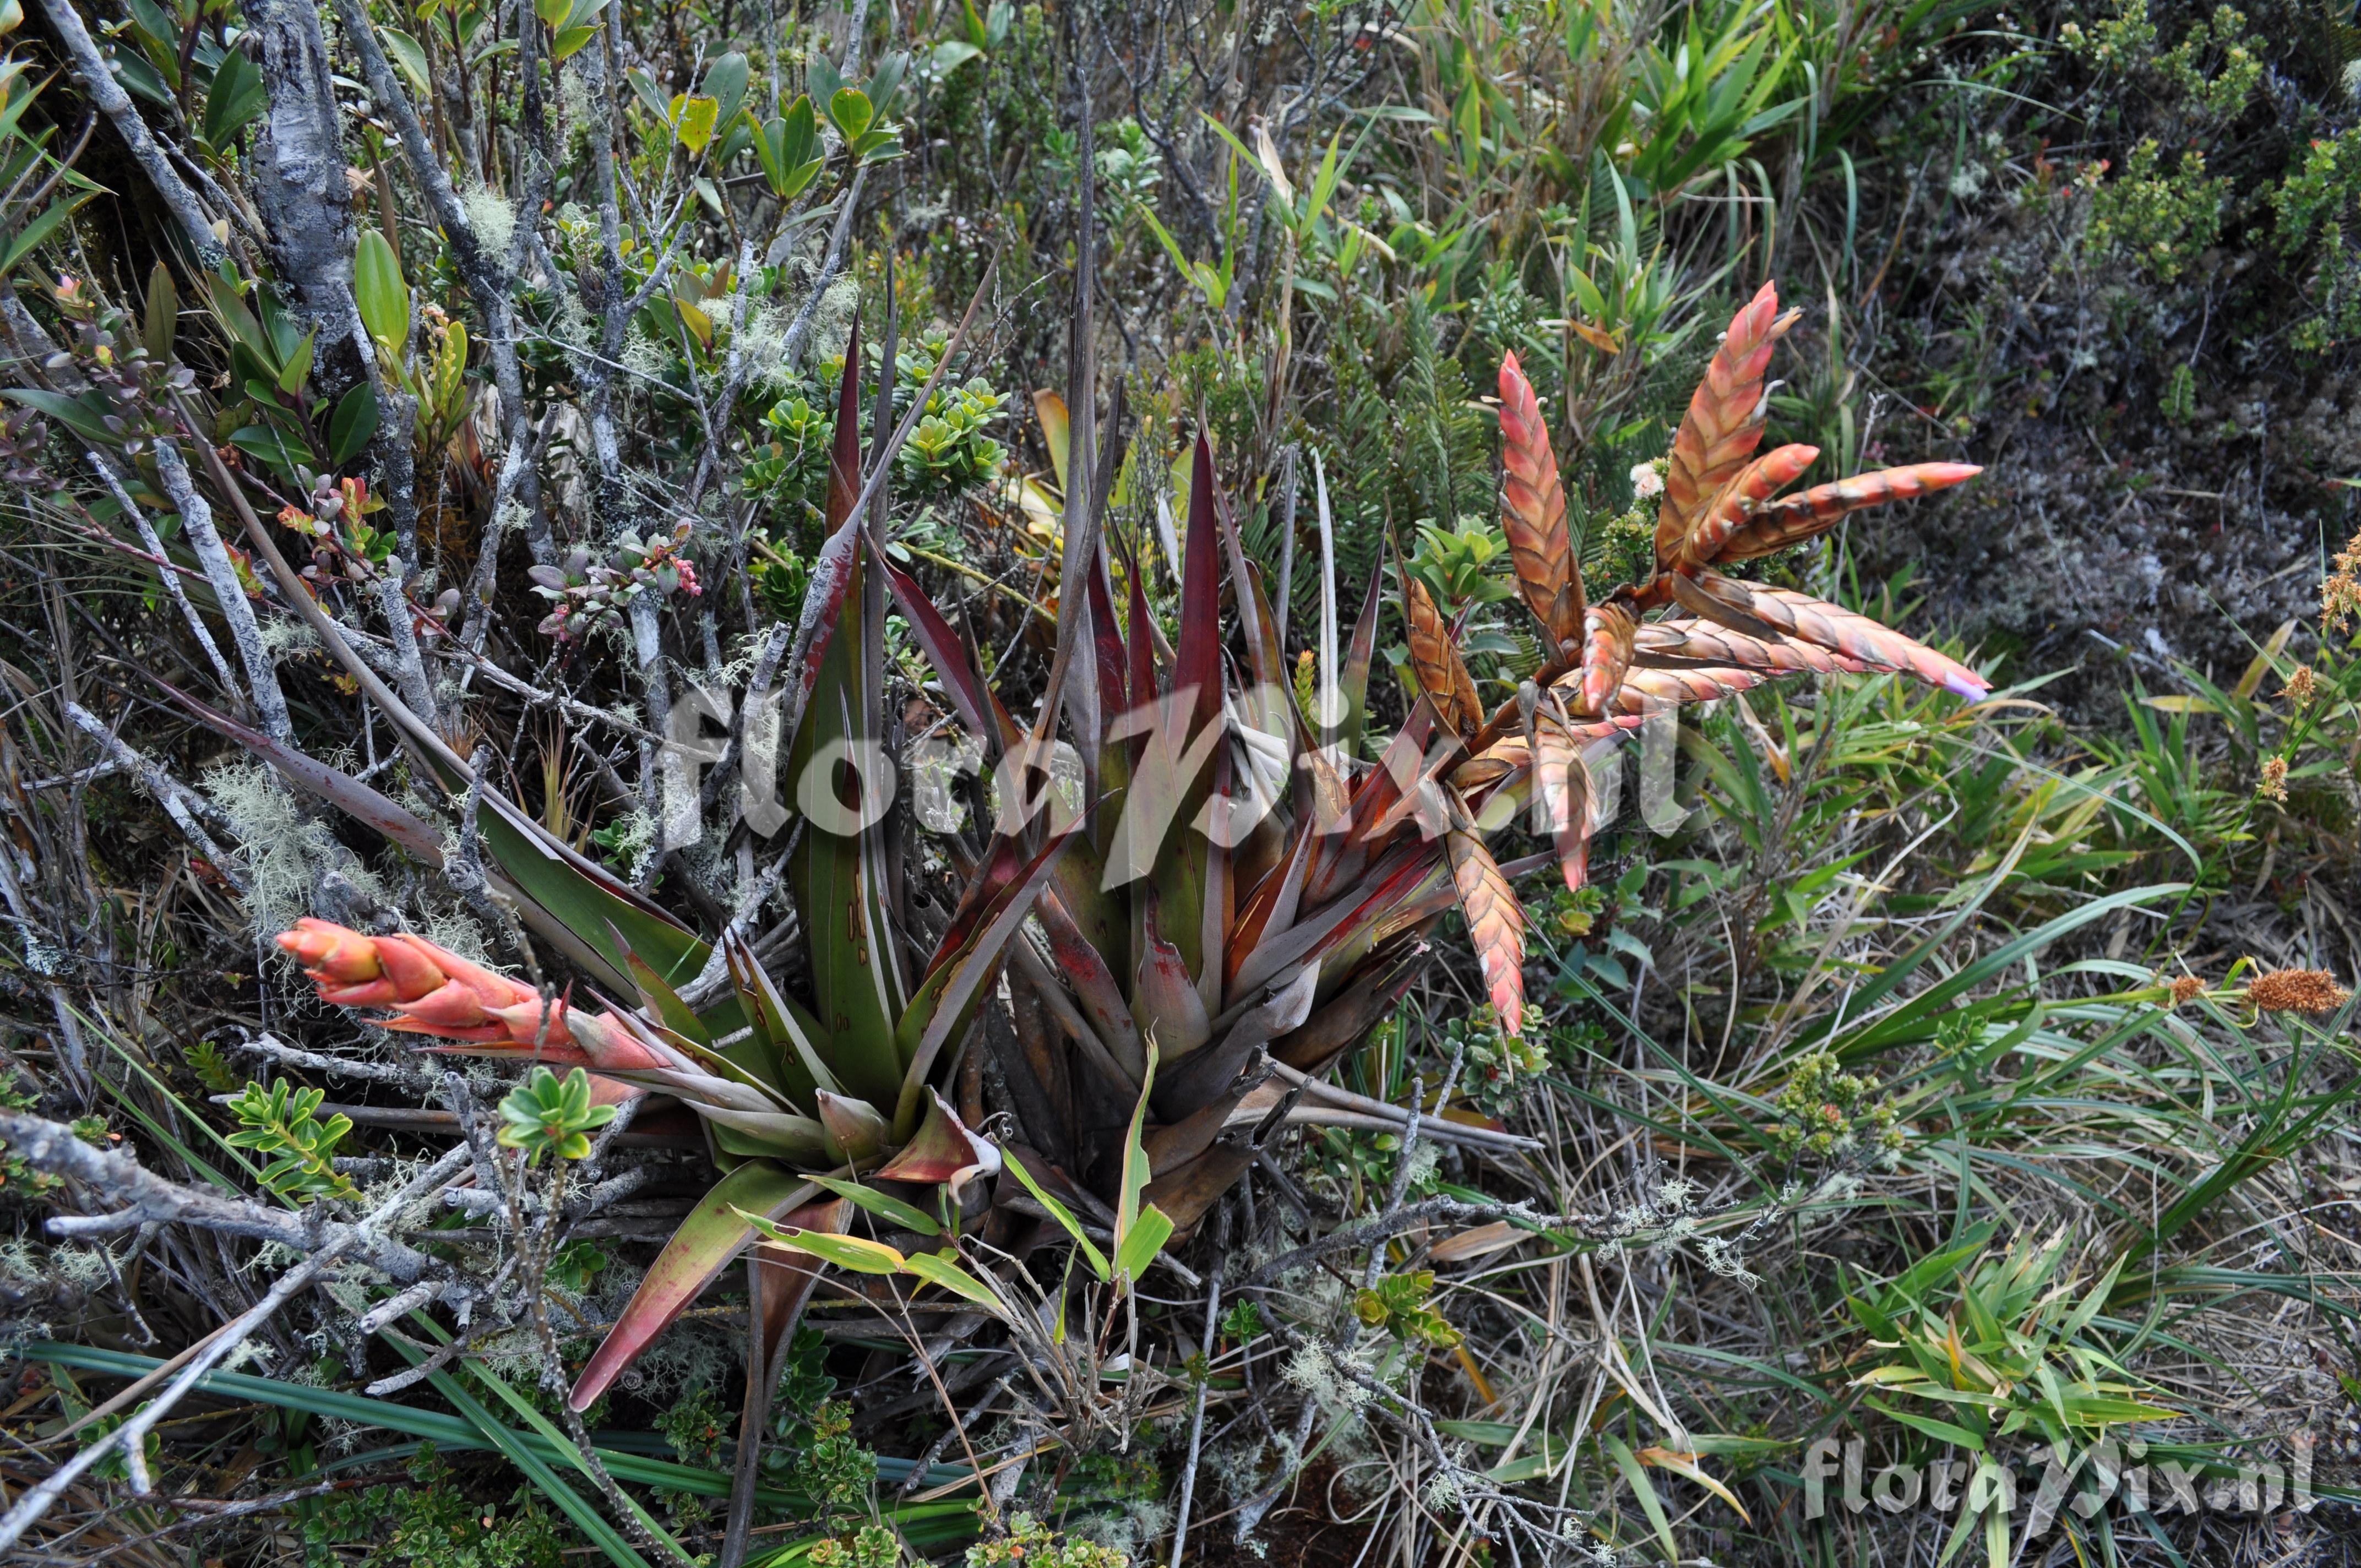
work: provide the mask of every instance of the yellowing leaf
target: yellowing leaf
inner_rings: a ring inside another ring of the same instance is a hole
[[[1071,445],[1068,409],[1062,398],[1053,390],[1038,389],[1033,395],[1036,412],[1042,425],[1045,442],[1049,452],[1058,486],[1061,494],[1068,485],[1067,468]]]
[[[807,1254],[851,1271],[877,1275],[888,1275],[905,1271],[906,1258],[897,1249],[865,1238],[819,1233],[791,1227],[780,1227],[768,1220],[741,1210],[740,1216],[775,1244]]]
[[[2233,693],[2241,701],[2251,698],[2274,663],[2285,649],[2298,624],[2296,619],[2289,619],[2276,630],[2246,668]]]
[[[694,155],[701,154],[713,135],[719,109],[718,99],[704,95],[677,94],[671,100],[667,118],[679,142]]]
[[[1687,1477],[1726,1502],[1751,1525],[1752,1518],[1739,1499],[1719,1481],[1704,1471],[1697,1463],[1698,1454],[1676,1452],[1659,1446],[1653,1446],[1637,1452],[1635,1456],[1642,1464],[1666,1469]]]
[[[1569,327],[1586,343],[1610,356],[1621,353],[1621,345],[1617,336],[1613,334],[1577,320],[1569,322]]]

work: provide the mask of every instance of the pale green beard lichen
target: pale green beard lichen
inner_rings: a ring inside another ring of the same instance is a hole
[[[492,257],[506,258],[513,241],[518,219],[513,203],[486,185],[477,183],[460,193],[461,203],[481,244]]]
[[[262,646],[276,666],[290,656],[320,647],[316,634],[309,625],[302,621],[281,616],[258,616],[258,630]]]
[[[633,392],[645,391],[644,383],[663,380],[671,365],[673,353],[634,324],[626,336],[621,360],[631,384],[628,389]]]
[[[745,362],[748,384],[783,396],[795,389],[796,380],[794,367],[786,363],[784,353],[786,334],[794,314],[782,302],[766,301],[752,310],[739,337],[739,346]]]
[[[261,938],[291,927],[299,917],[311,914],[320,868],[334,864],[362,892],[381,901],[391,902],[380,882],[337,846],[324,824],[306,817],[294,798],[266,764],[238,756],[215,762],[202,773],[199,786],[230,819],[238,846],[231,854],[249,885],[243,904],[253,931]]]
[[[860,297],[858,280],[849,276],[840,276],[832,282],[815,309],[806,348],[806,363],[816,363],[842,356],[845,350]]]

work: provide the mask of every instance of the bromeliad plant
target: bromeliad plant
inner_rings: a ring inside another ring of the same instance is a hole
[[[785,868],[807,959],[808,989],[784,988],[732,932],[712,942],[485,794],[484,842],[528,924],[618,1000],[594,1006],[504,977],[408,935],[369,937],[311,920],[280,938],[334,1003],[388,1010],[388,1026],[452,1042],[437,1047],[586,1070],[598,1102],[667,1095],[701,1117],[720,1177],[673,1238],[573,1389],[577,1409],[589,1404],[758,1234],[801,1249],[756,1314],[755,1365],[773,1365],[818,1258],[977,1297],[961,1250],[971,1239],[1007,1252],[1068,1234],[1093,1262],[1087,1277],[1121,1288],[1174,1233],[1185,1237],[1282,1127],[1402,1115],[1320,1080],[1391,1011],[1420,969],[1428,931],[1455,905],[1466,915],[1500,1029],[1523,1027],[1522,911],[1485,839],[1536,799],[1570,886],[1580,885],[1592,816],[1581,747],[1638,725],[1648,712],[1802,671],[1901,670],[1972,697],[1987,689],[1966,667],[1843,609],[1715,570],[1809,538],[1851,509],[1959,482],[1974,468],[1925,464],[1774,498],[1814,455],[1792,446],[1758,457],[1766,360],[1786,325],[1767,286],[1733,323],[1675,442],[1652,580],[1586,605],[1554,457],[1532,391],[1511,357],[1500,373],[1508,477],[1502,522],[1521,595],[1543,630],[1543,663],[1514,697],[1488,709],[1436,603],[1414,574],[1401,576],[1418,696],[1402,729],[1365,762],[1360,731],[1379,611],[1375,583],[1346,647],[1317,650],[1336,687],[1317,722],[1293,698],[1279,626],[1199,441],[1192,458],[1176,644],[1165,647],[1139,570],[1098,528],[1112,463],[1079,418],[1069,453],[1060,642],[1034,722],[1021,725],[976,668],[968,646],[880,537],[895,443],[862,459],[857,344],[839,390],[821,549],[804,609],[811,652],[788,681],[788,771],[804,810]],[[867,763],[886,733],[884,629],[889,598],[995,777],[997,806],[980,832],[939,840],[964,887],[948,924],[926,927],[895,872],[884,783]],[[996,1049],[1013,1131],[996,1145],[980,1136],[943,1097],[962,1051]],[[1080,761],[1080,803],[1052,787],[1054,747]],[[840,1242],[858,1207],[882,1237]],[[1502,1137],[1444,1121],[1442,1136]]]

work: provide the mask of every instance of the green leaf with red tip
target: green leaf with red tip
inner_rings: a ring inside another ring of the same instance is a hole
[[[813,1199],[818,1189],[770,1161],[754,1160],[740,1166],[710,1189],[674,1234],[575,1386],[568,1403],[577,1410],[585,1409],[663,1332],[750,1241],[755,1232],[745,1217],[747,1212],[774,1217]]]

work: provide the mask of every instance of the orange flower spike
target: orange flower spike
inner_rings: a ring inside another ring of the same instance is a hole
[[[1894,500],[1914,499],[1966,482],[1982,473],[1981,466],[1949,462],[1930,462],[1889,468],[1819,485],[1763,506],[1737,527],[1719,554],[1722,558],[1736,560],[1758,557],[1813,538],[1851,511]]]
[[[1566,647],[1580,636],[1584,609],[1580,576],[1574,566],[1563,486],[1535,393],[1512,352],[1504,356],[1499,375],[1499,421],[1503,437],[1502,524],[1522,596],[1554,643]]]
[[[393,994],[381,1000],[372,998],[368,1004],[387,1005],[417,1001],[449,984],[449,973],[436,961],[437,948],[411,938],[394,937],[377,940],[375,949]],[[357,999],[333,995],[329,999],[349,1005],[361,1004]]]
[[[379,979],[382,972],[371,938],[311,916],[299,918],[295,929],[279,934],[277,943],[302,963],[311,977],[324,984],[332,981],[341,985],[355,985]]]
[[[539,993],[530,985],[493,972],[414,935],[402,933],[379,940],[379,956],[392,968],[389,948],[397,946],[406,948],[446,983],[460,986],[486,1011],[537,998]]]
[[[1619,605],[1602,605],[1590,610],[1586,618],[1585,636],[1581,660],[1578,702],[1586,718],[1604,715],[1632,663],[1636,628],[1631,617]]]
[[[1801,476],[1820,453],[1818,447],[1791,444],[1757,457],[1723,487],[1685,542],[1672,565],[1677,569],[1708,565],[1722,555],[1732,538],[1777,491]]]
[[[1761,439],[1764,378],[1773,345],[1796,320],[1796,313],[1780,316],[1775,286],[1767,281],[1752,301],[1736,314],[1694,396],[1676,435],[1666,469],[1656,538],[1659,565],[1669,565],[1711,498],[1752,456]]]

